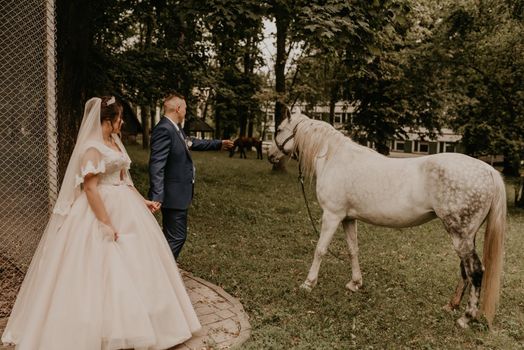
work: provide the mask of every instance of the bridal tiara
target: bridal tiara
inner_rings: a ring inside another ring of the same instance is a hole
[[[114,101],[116,101],[114,96],[112,96],[106,103],[107,107],[108,106],[112,104],[116,102]]]

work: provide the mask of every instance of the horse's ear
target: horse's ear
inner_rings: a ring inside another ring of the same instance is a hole
[[[289,122],[291,118],[291,112],[289,108],[289,107],[286,106],[285,112],[286,116],[286,117],[288,120]]]

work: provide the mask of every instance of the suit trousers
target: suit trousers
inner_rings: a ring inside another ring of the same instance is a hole
[[[166,239],[176,260],[178,257],[186,240],[187,234],[187,221],[188,209],[181,209],[161,208],[162,214],[163,231]]]

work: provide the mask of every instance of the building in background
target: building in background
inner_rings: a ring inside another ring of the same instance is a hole
[[[421,128],[416,130],[405,129],[407,136],[406,140],[401,138],[390,140],[388,144],[390,148],[391,156],[396,157],[414,156],[450,152],[457,152],[461,153],[463,151],[460,141],[462,136],[454,132],[448,128],[442,128],[441,134],[437,134],[435,139],[431,140],[427,136],[423,137],[421,135],[427,134],[427,129]],[[346,101],[339,101],[335,106],[334,122],[333,126],[338,130],[347,135],[346,125],[351,122],[351,117],[355,110],[355,106]],[[267,150],[273,141],[275,130],[274,104],[267,104],[263,109],[265,114],[265,118],[261,125],[264,149]],[[325,121],[329,118],[329,106],[309,106],[304,103],[298,103],[293,106],[292,112],[299,110],[310,118]],[[369,142],[365,146],[375,148],[373,142]]]

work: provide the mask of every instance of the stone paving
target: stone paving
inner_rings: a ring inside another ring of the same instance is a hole
[[[191,300],[202,326],[202,330],[192,338],[186,342],[169,350],[206,349],[227,349],[231,347],[240,345],[246,341],[250,336],[251,329],[247,315],[239,301],[227,293],[221,288],[195,276],[189,273],[182,271],[183,278]]]
[[[194,337],[184,343],[168,350],[189,350],[228,349],[234,346],[237,347],[246,341],[250,336],[251,329],[247,315],[239,301],[227,293],[221,288],[195,276],[185,271],[181,271],[189,295],[202,326],[202,330],[195,334]],[[3,332],[7,319],[0,319],[0,333]],[[0,350],[14,350],[13,346],[2,346],[0,343]]]

